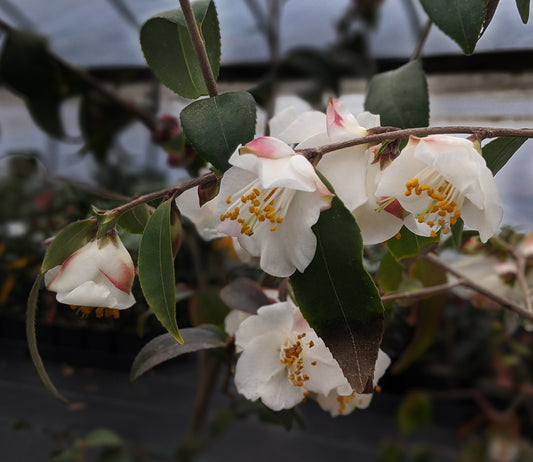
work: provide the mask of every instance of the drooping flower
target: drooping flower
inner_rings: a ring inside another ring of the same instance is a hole
[[[129,308],[135,303],[135,299],[131,292],[135,271],[134,265],[130,255],[116,234],[112,233],[102,238],[90,241],[74,253],[61,265],[54,267],[45,273],[45,284],[47,289],[57,293],[56,297],[59,302],[81,309],[84,314],[89,314],[95,307],[97,317],[108,316],[118,317],[118,310]]]
[[[255,315],[249,317],[241,323],[235,335],[236,350],[241,353],[236,365],[235,383],[238,391],[252,401],[259,399],[272,410],[290,409],[299,403],[311,393],[327,395],[334,390],[340,395],[351,396],[352,390],[339,365],[323,342],[309,326],[297,308],[289,301],[262,306]]]
[[[493,177],[484,160],[471,141],[447,135],[433,135],[423,138],[411,137],[408,143],[397,158],[385,169],[376,191],[377,196],[395,197],[404,209],[413,214],[420,226],[411,230],[418,234],[435,236],[441,228],[444,235],[450,232],[450,228],[461,216],[468,227],[479,231],[481,240],[485,242],[496,232],[503,214],[497,189]]]
[[[228,161],[233,166],[226,171],[222,179],[216,215],[220,221],[217,230],[227,235],[236,237],[240,245],[251,255],[260,257],[260,266],[267,273],[280,277],[290,276],[297,268],[302,273],[314,256],[316,248],[316,238],[310,227],[318,221],[320,212],[329,208],[333,195],[319,178],[310,162],[303,156],[296,154],[290,146],[280,140],[270,137],[260,137],[237,149]]]
[[[328,395],[319,395],[313,396],[323,410],[330,412],[331,416],[346,415],[350,413],[355,409],[366,409],[370,404],[373,394],[371,393],[358,394],[354,392],[348,396],[339,394],[337,390],[332,390]],[[377,360],[375,366],[373,384],[376,390],[378,387],[378,382],[385,373],[391,362],[390,357],[379,348]]]

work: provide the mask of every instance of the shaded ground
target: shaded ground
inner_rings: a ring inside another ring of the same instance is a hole
[[[41,384],[25,350],[24,340],[0,339],[0,448],[2,462],[49,461],[52,450],[72,445],[75,439],[97,428],[104,427],[114,430],[132,446],[145,448],[151,455],[141,460],[170,460],[177,444],[185,433],[194,397],[196,382],[196,368],[193,356],[168,364],[141,378],[133,385],[129,384],[125,356],[115,358],[120,366],[115,369],[81,366],[45,359],[47,370],[60,391],[72,401],[70,407],[63,405],[50,395]],[[376,396],[370,408],[345,417],[333,419],[312,403],[300,407],[307,430],[287,431],[280,427],[262,423],[253,417],[238,421],[198,455],[198,462],[232,461],[281,462],[298,460],[342,460],[373,461],[380,442],[401,441],[411,444],[422,443],[432,449],[435,461],[456,461],[457,438],[457,426],[466,419],[465,409],[454,405],[436,410],[435,420],[438,424],[416,434],[416,439],[404,439],[399,435],[394,413],[401,397],[384,392]],[[218,389],[211,404],[211,409],[220,409],[228,402]],[[114,363],[111,356],[106,363]]]

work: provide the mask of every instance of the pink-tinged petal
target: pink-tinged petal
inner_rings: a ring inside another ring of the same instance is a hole
[[[346,109],[340,101],[336,99],[331,99],[328,101],[327,114],[327,132],[332,141],[340,141],[365,136],[367,132],[364,128],[360,126],[355,117],[348,111]]]
[[[239,150],[240,154],[253,154],[259,158],[276,159],[294,155],[294,152],[290,146],[282,141],[276,138],[266,136],[264,137],[257,138],[243,146]]]

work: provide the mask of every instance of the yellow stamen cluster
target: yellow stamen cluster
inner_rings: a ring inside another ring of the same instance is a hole
[[[303,359],[301,355],[303,350],[301,340],[305,337],[305,333],[297,335],[297,341],[289,346],[283,349],[283,354],[280,360],[282,364],[286,365],[290,371],[289,378],[293,385],[301,388],[305,382],[309,380],[309,376],[303,373],[304,366]]]
[[[257,223],[264,222],[270,223],[270,231],[273,232],[277,230],[277,226],[283,222],[283,218],[276,209],[275,200],[275,195],[278,188],[265,191],[261,191],[254,187],[249,194],[242,195],[236,203],[237,205],[230,206],[227,212],[221,214],[220,221],[224,221],[228,219],[233,221],[237,220],[241,227],[240,233],[249,236],[253,235],[253,230]],[[226,204],[232,204],[232,197],[228,196],[226,199]]]
[[[337,400],[339,404],[339,406],[337,410],[340,415],[343,415],[346,410],[346,405],[350,402],[354,395],[352,394],[353,395],[345,396],[337,396]]]
[[[102,318],[102,317],[118,319],[119,317],[119,310],[110,308],[102,307],[94,307],[82,306],[70,305],[71,309],[78,311],[85,317],[92,313],[94,311],[97,318]]]
[[[436,231],[443,227],[442,234],[448,234],[451,226],[455,225],[461,214],[457,202],[452,198],[458,194],[454,187],[447,181],[443,180],[436,190],[428,184],[419,185],[419,179],[415,178],[405,184],[406,187],[405,196],[409,197],[414,193],[418,196],[425,194],[433,200],[423,213],[418,214],[417,219],[419,223],[426,223],[429,227],[434,228],[431,232],[431,237],[436,237]]]

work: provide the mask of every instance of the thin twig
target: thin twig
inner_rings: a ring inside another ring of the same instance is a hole
[[[86,71],[72,65],[50,50],[48,50],[49,56],[57,62],[62,67],[99,93],[127,112],[133,115],[143,123],[150,131],[154,131],[158,127],[157,119],[150,113],[128,100],[123,98],[119,94],[105,86]],[[7,23],[0,18],[0,28],[7,32],[15,30]]]
[[[533,313],[527,310],[513,302],[502,297],[471,279],[451,266],[436,255],[432,253],[428,253],[423,257],[442,268],[446,271],[463,280],[463,285],[472,289],[491,299],[503,307],[512,311],[524,318],[533,322]]]
[[[376,144],[382,142],[415,136],[419,137],[437,134],[475,134],[481,139],[499,137],[516,137],[533,138],[533,129],[520,129],[500,128],[473,126],[450,126],[446,127],[423,127],[404,129],[400,129],[393,127],[376,127],[368,130],[370,135],[342,142],[312,148],[297,150],[298,153],[304,155],[312,162],[324,154],[334,151],[363,144]]]
[[[218,96],[218,92],[215,78],[208,58],[204,40],[198,27],[190,2],[187,0],[179,0],[180,5],[182,10],[195,53],[199,61],[200,68],[210,97]]]
[[[381,299],[384,302],[399,300],[412,299],[418,299],[423,298],[441,293],[446,292],[450,289],[464,284],[464,279],[460,279],[455,281],[443,284],[435,285],[428,287],[422,289],[404,292],[390,294],[382,296]]]
[[[419,58],[425,44],[430,31],[432,24],[432,22],[429,18],[424,27],[420,32],[418,42],[415,48],[411,57],[410,56],[410,61],[413,61]]]

